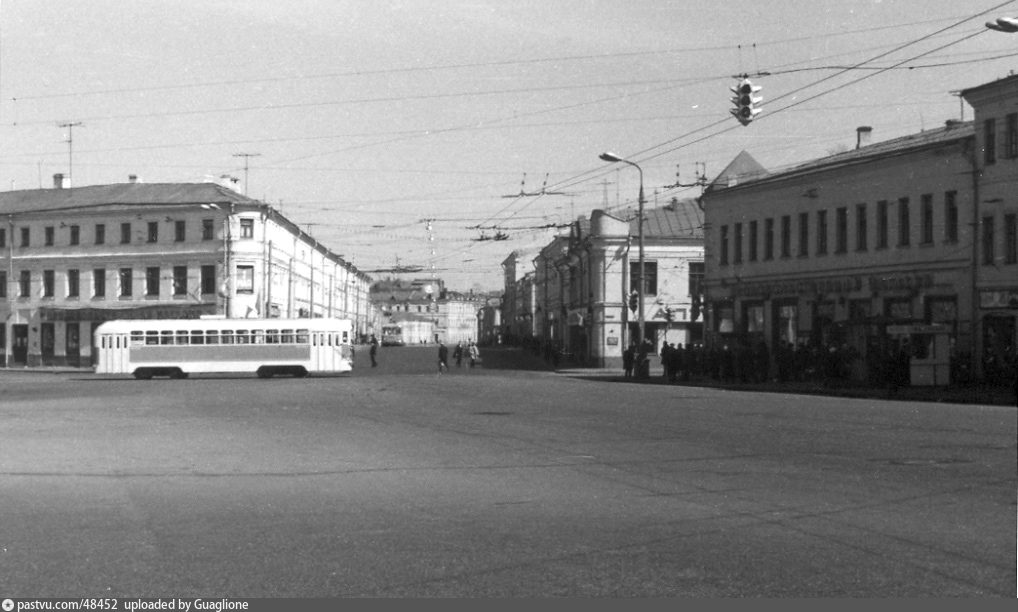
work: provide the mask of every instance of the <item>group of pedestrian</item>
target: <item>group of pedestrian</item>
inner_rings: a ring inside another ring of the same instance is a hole
[[[474,368],[480,361],[480,352],[478,347],[475,342],[471,341],[465,346],[463,342],[459,341],[454,349],[453,354],[457,368],[461,368],[464,357],[468,359],[470,368]],[[438,374],[440,375],[449,371],[448,358],[449,353],[448,348],[444,343],[439,342],[438,363]]]

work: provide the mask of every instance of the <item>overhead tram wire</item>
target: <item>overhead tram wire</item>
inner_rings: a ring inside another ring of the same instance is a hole
[[[934,36],[989,13],[997,11],[1004,6],[1012,4],[1015,0],[1009,0],[909,42],[831,75],[772,99],[771,102],[793,96],[804,90],[809,89],[892,53],[927,40]],[[974,33],[911,57],[897,63],[844,84],[769,112],[765,116],[770,116],[802,104],[893,69],[906,63],[959,43],[984,33],[984,28]],[[629,155],[634,158],[671,144],[695,134],[730,121],[728,117],[690,131],[677,137]],[[603,169],[593,169],[554,184],[552,189],[569,189],[589,180],[607,175]],[[738,124],[726,128],[681,145],[637,160],[642,161],[656,158],[739,128]],[[586,177],[596,172],[596,176]]]

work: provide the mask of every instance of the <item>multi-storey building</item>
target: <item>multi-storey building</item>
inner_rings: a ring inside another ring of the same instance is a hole
[[[57,174],[53,188],[0,193],[0,258],[0,314],[6,322],[0,329],[1,362],[9,366],[60,365],[83,366],[91,364],[93,331],[103,321],[122,318],[194,318],[207,315],[233,317],[333,317],[354,319],[357,331],[363,335],[375,321],[368,295],[371,279],[301,230],[270,206],[213,183],[149,184],[136,182],[68,188]]]
[[[570,226],[570,234],[554,238],[534,260],[532,301],[524,303],[517,310],[531,309],[534,339],[579,362],[600,367],[621,367],[623,350],[639,336],[639,308],[644,312],[644,339],[656,350],[664,342],[686,345],[701,342],[702,328],[694,306],[703,276],[703,246],[702,213],[694,200],[674,200],[666,206],[644,211],[644,298],[642,303],[630,303],[639,283],[639,220],[635,213],[628,219],[617,218],[601,210],[594,210],[588,218],[580,218]],[[514,312],[517,318],[526,317],[528,313]]]
[[[975,263],[974,304],[976,354],[981,356],[978,364],[985,379],[1002,381],[1005,376],[1015,376],[1016,352],[1018,345],[1018,190],[1018,75],[961,91],[961,95],[972,105],[975,113],[976,166],[979,179],[975,184],[974,205],[969,222],[979,228],[971,255]]]
[[[398,323],[409,320],[430,322],[430,336],[418,340],[422,342],[466,343],[478,340],[478,313],[485,301],[482,296],[447,290],[442,279],[417,279],[410,281],[392,279],[376,282],[370,289],[370,299],[382,316],[384,322]]]
[[[951,121],[942,127],[870,145],[870,127],[858,128],[856,148],[770,174],[742,155],[711,184],[702,198],[706,215],[706,278],[708,338],[718,343],[768,347],[774,364],[775,348],[806,344],[852,355],[853,377],[878,379],[889,355],[934,336],[945,336],[956,367],[982,373],[984,353],[991,348],[1002,359],[1014,354],[1018,288],[1015,222],[1018,206],[1014,193],[1018,175],[1018,76],[962,91],[976,111],[976,123]]]

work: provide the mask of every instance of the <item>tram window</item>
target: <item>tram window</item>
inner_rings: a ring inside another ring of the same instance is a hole
[[[290,344],[294,343],[294,339],[293,330],[289,329],[284,329],[281,333],[281,342],[286,344]]]
[[[265,344],[265,330],[253,330],[253,343],[258,344]]]
[[[221,330],[221,344],[234,344],[233,330]]]
[[[169,345],[173,344],[174,337],[172,331],[162,331],[160,335],[160,345]]]
[[[188,331],[184,330],[177,330],[176,335],[176,340],[175,344],[182,345],[187,345],[189,342],[189,336]]]
[[[159,333],[156,331],[146,331],[145,344],[148,345],[155,345],[159,344]]]
[[[342,332],[342,342],[345,344],[349,342],[349,338],[348,333],[349,332],[346,331]]]
[[[201,330],[192,330],[190,334],[190,344],[199,345],[204,344],[204,332]]]
[[[296,332],[296,343],[301,344],[309,344],[309,331],[306,329],[297,329]]]
[[[144,332],[140,331],[131,331],[130,334],[131,345],[139,345],[144,344]]]
[[[207,330],[205,333],[205,344],[219,344],[219,335],[218,330]]]
[[[250,343],[250,339],[248,330],[237,330],[235,336],[237,344],[246,344]]]
[[[279,330],[274,329],[270,329],[265,331],[266,337],[266,342],[270,344],[278,344],[280,341]]]

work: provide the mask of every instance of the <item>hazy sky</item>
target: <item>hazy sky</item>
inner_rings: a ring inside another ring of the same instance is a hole
[[[987,31],[984,21],[1018,14],[1018,2],[962,0],[788,0],[761,3],[742,0],[423,0],[417,1],[209,0],[0,0],[0,189],[31,189],[51,185],[53,173],[71,170],[74,186],[123,182],[133,173],[146,182],[195,182],[229,173],[243,179],[245,159],[249,165],[248,195],[268,202],[363,271],[417,264],[459,290],[502,287],[500,263],[515,249],[528,260],[559,231],[547,228],[600,208],[617,209],[633,203],[639,187],[634,168],[601,163],[597,155],[607,149],[640,163],[650,204],[699,194],[698,188],[673,189],[678,164],[683,183],[692,183],[699,162],[711,179],[743,149],[771,170],[855,146],[855,127],[869,124],[874,142],[944,125],[946,119],[972,118],[972,111],[951,93],[1008,75],[1018,62],[1018,35]],[[762,87],[763,113],[747,128],[728,115],[733,77],[746,72]],[[516,198],[525,172],[527,191],[537,192],[548,174],[548,190],[569,194]],[[64,123],[75,123],[71,158]],[[504,230],[509,241],[477,241]]]

